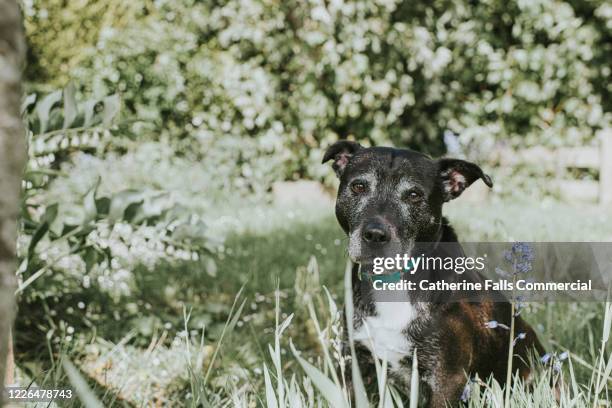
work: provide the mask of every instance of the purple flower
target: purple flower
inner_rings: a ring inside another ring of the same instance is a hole
[[[558,373],[559,372],[561,371],[561,362],[557,361],[555,361],[553,365],[553,367],[554,371]]]
[[[570,352],[566,351],[562,353],[558,357],[560,361],[563,361],[567,359],[569,355],[569,353]]]
[[[470,381],[465,385],[465,386],[461,395],[461,401],[466,402],[469,400],[471,392]]]
[[[526,261],[534,261],[534,252],[532,246],[526,243],[522,242],[515,242],[512,247],[512,253],[518,256],[521,260]]]
[[[517,273],[527,273],[531,271],[532,267],[531,263],[529,262],[521,262],[516,264],[515,271]]]
[[[552,356],[550,353],[547,353],[543,355],[540,360],[543,364],[547,364],[550,360]]]
[[[513,273],[515,274],[524,273],[529,273],[532,269],[532,262],[535,258],[534,253],[532,246],[526,243],[519,242],[512,244],[512,250],[504,252],[504,259],[509,263],[513,265]]]

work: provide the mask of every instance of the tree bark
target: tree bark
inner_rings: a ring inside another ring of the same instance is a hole
[[[21,72],[25,48],[23,35],[21,13],[16,0],[0,0],[0,387],[4,384],[7,365],[7,353],[9,348],[10,330],[13,322],[16,261],[15,247],[21,192],[22,175],[26,157],[26,140],[20,113],[21,97]]]

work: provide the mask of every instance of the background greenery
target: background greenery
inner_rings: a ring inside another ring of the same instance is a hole
[[[271,190],[275,181],[313,179],[332,189],[335,176],[320,161],[326,146],[340,138],[352,138],[364,143],[411,147],[434,155],[453,154],[481,162],[498,146],[576,146],[594,144],[597,130],[610,126],[610,39],[612,7],[604,1],[432,1],[213,1],[23,0],[23,9],[29,47],[23,113],[29,129],[30,160],[26,174],[19,270],[19,314],[15,337],[20,374],[43,384],[67,383],[61,361],[72,359],[106,404],[232,403],[231,395],[240,395],[239,404],[265,405],[262,362],[272,366],[266,345],[275,340],[275,287],[283,310],[295,314],[287,333],[315,364],[321,363],[319,336],[308,306],[313,298],[316,312],[329,315],[329,334],[335,317],[322,285],[341,300],[346,240],[335,222],[331,201],[305,193],[292,204],[280,204]],[[549,179],[533,168],[488,169],[498,184],[490,200],[480,205],[460,200],[449,207],[450,218],[464,240],[612,240],[610,210],[585,204],[578,209],[548,194]],[[603,321],[602,305],[534,305],[527,320],[534,321],[549,350],[569,350],[585,364],[574,363],[584,394],[598,357]],[[287,375],[296,373],[306,396],[310,390],[295,361],[284,359]],[[234,297],[244,284],[239,301],[231,314]],[[278,353],[289,351],[285,339]]]
[[[353,137],[363,142],[409,146],[435,154],[445,153],[442,134],[447,129],[457,134],[468,155],[479,156],[497,142],[518,145],[574,145],[592,142],[595,130],[610,124],[610,5],[604,1],[488,1],[473,3],[466,1],[409,2],[392,0],[376,2],[268,1],[135,1],[127,3],[116,0],[66,2],[59,0],[31,1],[24,2],[31,62],[26,71],[34,89],[62,88],[72,79],[83,92],[98,95],[120,93],[124,104],[123,119],[136,121],[125,132],[138,139],[162,140],[194,158],[229,161],[247,186],[255,189],[276,177],[324,176],[318,165],[322,147],[338,138]]]

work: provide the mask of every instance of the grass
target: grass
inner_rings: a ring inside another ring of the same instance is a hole
[[[148,406],[154,404],[185,404],[191,406],[271,406],[284,407],[328,405],[339,398],[346,403],[349,393],[341,378],[333,378],[339,357],[335,345],[340,334],[338,305],[343,303],[343,274],[346,261],[346,240],[335,219],[331,208],[299,209],[268,208],[255,211],[246,211],[231,223],[219,223],[214,227],[229,235],[217,258],[216,274],[212,276],[197,262],[159,266],[155,271],[137,270],[136,287],[128,304],[105,303],[109,307],[100,314],[109,317],[92,327],[79,321],[78,311],[70,322],[77,330],[70,342],[63,333],[63,347],[48,343],[44,326],[18,325],[17,362],[24,374],[45,385],[68,384],[61,359],[73,359],[104,406],[117,405]],[[530,304],[523,314],[533,325],[549,351],[569,351],[571,358],[564,364],[563,374],[570,391],[563,395],[564,406],[607,405],[610,347],[605,334],[609,331],[610,319],[601,303]],[[543,202],[535,207],[518,202],[493,202],[482,208],[459,200],[448,207],[448,215],[463,241],[494,240],[612,240],[612,215],[593,207],[573,207],[553,202]],[[384,361],[379,361],[378,389],[384,397],[382,402],[370,395],[370,401],[382,407],[415,404],[419,397],[395,390],[386,379]],[[510,406],[542,406],[551,404],[551,391],[542,380],[532,393],[525,392],[517,382]],[[469,406],[479,407],[503,400],[503,386],[489,382],[474,382]],[[123,312],[126,308],[135,308],[136,312],[118,320],[112,317],[115,311]],[[596,388],[602,388],[601,399],[596,401]],[[544,371],[539,378],[544,379],[552,373]],[[235,304],[235,294],[240,291],[240,300]],[[46,344],[34,349],[28,344]]]

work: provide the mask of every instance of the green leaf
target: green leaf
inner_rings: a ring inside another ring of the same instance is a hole
[[[53,106],[62,99],[62,91],[58,90],[46,96],[37,104],[36,109],[39,121],[39,134],[44,133],[47,129],[49,124],[49,120],[50,112]]]
[[[49,224],[53,222],[56,218],[58,213],[58,209],[59,207],[58,203],[54,203],[46,207],[45,212],[42,217],[41,220],[43,222],[48,222]]]
[[[28,249],[28,259],[31,259],[35,252],[35,248],[42,238],[46,235],[49,230],[50,226],[56,218],[58,213],[58,205],[59,204],[55,203],[48,206],[45,210],[45,212],[41,218],[40,223],[33,235],[30,242]]]
[[[114,195],[110,200],[110,204],[108,212],[108,217],[110,222],[113,223],[124,219],[124,215],[129,207],[134,204],[142,203],[144,198],[144,194],[140,191],[136,190],[124,190]]]
[[[71,81],[64,90],[64,118],[63,129],[69,128],[74,122],[77,116],[78,112],[75,96],[76,90],[74,85]]]
[[[300,356],[292,342],[290,340],[290,347],[293,354],[308,376],[324,398],[328,401],[331,407],[347,407],[346,401],[344,400],[342,390],[321,371]]]
[[[99,255],[98,251],[93,247],[90,246],[85,248],[82,258],[84,260],[87,272],[91,271],[92,267],[96,265],[99,261],[100,256]]]
[[[264,374],[265,390],[266,394],[267,408],[277,408],[278,406],[277,399],[271,381],[269,372],[265,362],[263,366]],[[281,379],[277,379],[282,382],[282,377]]]
[[[119,95],[115,94],[104,98],[104,109],[102,115],[102,122],[105,127],[109,127],[116,116],[119,112],[120,108],[120,100]]]
[[[410,408],[417,408],[418,404],[419,390],[419,381],[418,364],[417,353],[417,349],[415,346],[413,353],[412,369],[410,387]]]
[[[32,259],[35,251],[35,248],[40,241],[46,234],[49,230],[49,222],[42,222],[36,230],[31,239],[28,249],[28,259]]]
[[[86,408],[103,408],[102,404],[96,397],[93,391],[89,387],[87,383],[78,370],[69,360],[63,360],[63,367],[80,400]]]
[[[90,127],[93,125],[93,121],[95,113],[95,107],[99,100],[95,99],[90,99],[84,103],[84,122],[83,127],[86,128]]]
[[[111,199],[108,197],[101,197],[96,199],[96,203],[97,213],[101,215],[107,215],[109,214]]]
[[[95,220],[98,213],[97,210],[96,201],[95,197],[97,193],[97,190],[101,181],[101,177],[98,177],[97,181],[92,187],[86,194],[83,201],[84,211],[85,209],[83,223],[85,225]]]
[[[60,233],[60,236],[64,236],[69,233],[70,233],[80,226],[76,225],[74,225],[64,224]]]
[[[365,389],[358,362],[354,342],[354,329],[353,324],[354,308],[352,286],[352,269],[353,265],[351,261],[349,260],[346,265],[344,277],[345,295],[345,315],[349,340],[349,345],[351,353],[351,368],[356,407],[359,408],[365,408],[369,407],[369,403]]]
[[[26,112],[29,106],[33,104],[36,100],[38,95],[34,94],[30,94],[23,100],[20,111],[22,116],[25,112]]]

